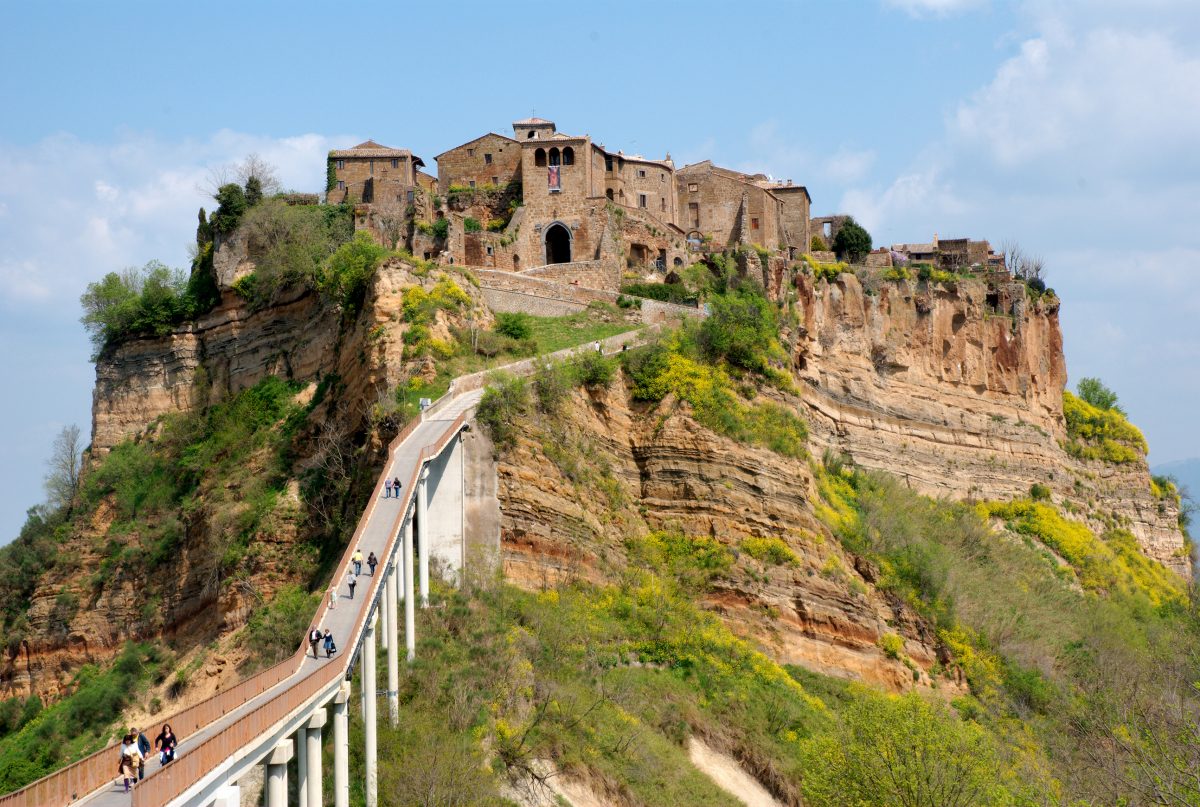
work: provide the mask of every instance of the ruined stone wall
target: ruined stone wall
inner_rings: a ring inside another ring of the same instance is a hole
[[[502,187],[515,180],[519,181],[521,174],[521,146],[516,141],[498,134],[491,133],[448,151],[438,156],[438,192],[444,196],[448,194],[451,186],[478,187],[489,185]]]

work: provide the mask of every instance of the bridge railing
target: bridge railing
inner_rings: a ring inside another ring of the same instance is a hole
[[[348,672],[353,654],[347,652],[286,688],[203,741],[165,768],[159,770],[140,783],[133,793],[132,807],[159,807],[181,795],[242,748],[250,744],[310,701],[328,685]],[[460,414],[434,443],[421,449],[407,485],[403,504],[389,529],[386,543],[381,558],[386,559],[392,557],[412,499],[416,494],[423,464],[443,451],[450,439],[457,435],[465,421],[465,414]],[[421,422],[422,418],[414,418],[390,445],[388,460],[373,493],[372,501],[363,514],[335,575],[335,581],[347,573],[352,555],[382,493],[383,485],[399,447]],[[346,645],[347,650],[358,645],[384,575],[369,576],[364,608],[360,609]]]

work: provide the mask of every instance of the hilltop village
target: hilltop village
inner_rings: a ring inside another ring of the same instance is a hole
[[[721,167],[707,160],[677,168],[669,153],[660,159],[606,149],[587,135],[575,136],[558,131],[554,122],[536,117],[512,122],[512,137],[490,131],[435,156],[436,176],[423,170],[430,166],[408,149],[387,147],[370,140],[347,149],[329,152],[326,195],[328,203],[354,205],[356,229],[370,231],[384,246],[409,248],[415,256],[450,264],[509,271],[532,277],[613,291],[626,279],[673,280],[671,274],[709,252],[757,250],[762,260],[768,288],[788,264],[809,253],[817,260],[835,260],[831,248],[848,215],[811,216],[812,199],[805,185]],[[1003,260],[986,241],[936,238],[930,242],[898,244],[870,251],[863,262],[876,268],[914,261],[940,269],[1003,269]]]

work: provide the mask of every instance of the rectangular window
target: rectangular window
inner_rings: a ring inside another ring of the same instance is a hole
[[[751,230],[758,230],[760,225],[759,224],[759,219],[756,217],[752,217],[751,222]]]
[[[373,177],[374,171],[374,160],[370,160],[369,165],[369,172]]]
[[[688,183],[688,192],[698,192],[698,184],[694,183]]]
[[[484,153],[484,161],[486,165],[492,164],[492,154],[488,153]]]
[[[700,220],[699,207],[698,203],[693,202],[688,204],[690,220],[692,228],[698,228]]]
[[[391,161],[391,167],[396,170],[399,166],[399,159],[395,158],[394,157]]]
[[[613,172],[613,160],[611,156],[605,155],[605,171],[609,173]]]
[[[337,189],[340,190],[345,190],[345,182],[341,180],[337,180]]]
[[[639,169],[636,175],[640,178],[645,178],[646,176],[646,171],[643,169]]]
[[[345,160],[341,159],[336,161],[336,166],[337,170],[344,170],[345,166]]]
[[[492,256],[494,254],[493,247],[489,245],[486,249],[486,252],[488,256]]]
[[[644,194],[639,194],[638,198],[639,200],[639,208],[647,208],[647,196]]]
[[[414,202],[415,194],[413,190],[409,190],[406,194],[406,201],[410,203]]]
[[[467,148],[467,156],[469,157],[473,157],[474,153],[474,149],[473,148],[469,148],[468,150]]]
[[[666,210],[666,202],[665,198],[660,198],[661,205],[661,209],[664,213]]]
[[[471,187],[472,189],[476,187],[476,183],[474,180],[470,180],[468,184],[469,184],[470,189]]]
[[[498,178],[499,180],[498,176],[495,176],[491,177],[491,184],[495,186],[499,186]]]
[[[665,173],[661,173],[663,174],[660,174],[660,182],[665,182]]]

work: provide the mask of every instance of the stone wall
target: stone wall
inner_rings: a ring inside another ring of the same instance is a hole
[[[712,244],[719,248],[735,246],[742,242],[759,244],[771,249],[777,248],[784,240],[782,233],[782,202],[768,191],[750,182],[741,180],[711,166],[704,165],[676,172],[679,203],[679,226],[685,232],[697,231],[712,239]]]
[[[519,180],[521,175],[521,146],[516,140],[494,133],[490,133],[443,153],[437,157],[438,171],[438,192],[444,196],[448,194],[451,186],[478,187],[489,185],[502,187],[515,180]]]
[[[344,188],[335,187],[328,192],[327,199],[331,205],[346,202],[368,202],[376,204],[401,205],[409,203],[408,193],[417,187],[410,157],[399,156],[394,158],[384,157],[338,157],[335,162],[342,162],[343,168],[335,168],[336,179],[344,184]]]

